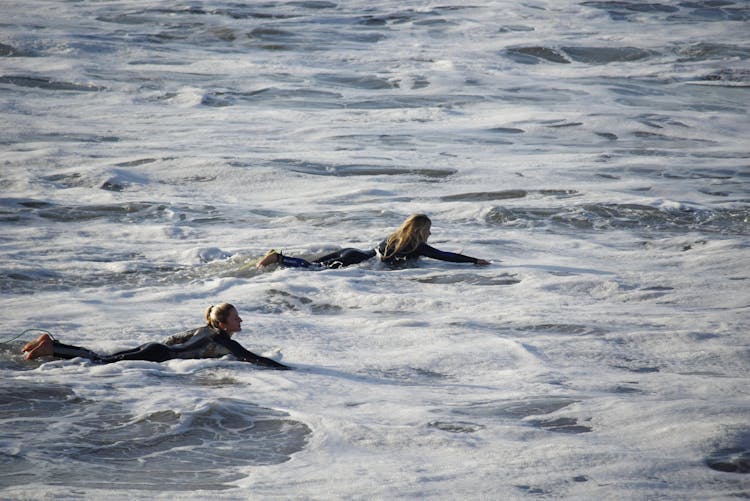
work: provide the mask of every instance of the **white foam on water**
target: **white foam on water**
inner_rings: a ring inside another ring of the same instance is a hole
[[[245,323],[235,339],[251,350],[296,367],[290,372],[268,371],[228,359],[94,364],[82,360],[27,362],[20,357],[20,340],[1,345],[0,498],[76,496],[89,498],[304,499],[726,498],[750,493],[748,410],[748,152],[748,8],[743,2],[555,2],[404,5],[398,2],[270,2],[257,5],[207,1],[186,6],[143,0],[137,2],[13,3],[5,6],[0,51],[0,268],[3,341],[31,328],[48,330],[63,341],[109,354],[201,325],[206,306],[226,301],[236,304]],[[494,261],[488,268],[423,259],[416,267],[389,269],[373,261],[341,270],[255,269],[253,262],[271,248],[308,259],[342,246],[370,249],[415,211],[431,215],[433,246]]]

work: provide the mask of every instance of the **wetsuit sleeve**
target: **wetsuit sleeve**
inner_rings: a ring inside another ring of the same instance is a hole
[[[288,370],[292,368],[268,358],[263,357],[255,354],[246,349],[241,345],[227,336],[223,335],[219,335],[214,338],[215,342],[229,350],[231,354],[239,360],[249,362],[258,365],[283,370]]]
[[[461,254],[440,250],[424,243],[417,248],[416,253],[419,255],[443,261],[462,263],[477,263],[478,259]]]

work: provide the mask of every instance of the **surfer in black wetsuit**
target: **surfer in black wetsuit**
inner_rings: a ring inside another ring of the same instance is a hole
[[[387,264],[397,264],[415,260],[422,256],[444,261],[463,263],[473,263],[479,265],[490,265],[489,261],[456,253],[439,250],[426,243],[431,233],[431,220],[425,214],[414,214],[405,220],[401,227],[380,243],[376,249],[364,250],[347,248],[319,257],[311,262],[301,258],[286,256],[274,250],[269,251],[257,264],[258,268],[276,263],[286,267],[317,268],[338,268],[360,263],[377,256],[383,262]]]
[[[68,359],[79,357],[86,358],[97,363],[111,363],[127,360],[141,360],[155,362],[162,362],[172,359],[218,358],[227,355],[232,355],[237,359],[265,367],[284,370],[291,368],[271,359],[254,354],[230,338],[235,333],[241,331],[242,320],[234,306],[228,303],[224,303],[217,306],[210,306],[206,312],[206,325],[197,329],[172,336],[161,343],[148,343],[135,348],[108,355],[101,355],[85,348],[65,344],[53,339],[46,333],[25,345],[22,350],[28,360],[46,356]]]

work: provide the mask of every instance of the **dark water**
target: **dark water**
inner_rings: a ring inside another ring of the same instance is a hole
[[[17,381],[0,384],[0,419],[3,423],[5,448],[1,456],[0,488],[42,483],[62,486],[122,490],[182,491],[228,489],[235,480],[245,477],[239,470],[249,466],[276,464],[289,461],[291,454],[304,449],[311,431],[306,425],[292,419],[285,413],[263,408],[243,400],[218,399],[201,402],[196,409],[179,411],[169,407],[143,415],[134,415],[130,404],[109,398],[93,400],[79,397],[70,387],[42,382]]]

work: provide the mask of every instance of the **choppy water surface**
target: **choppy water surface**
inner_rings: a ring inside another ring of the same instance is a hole
[[[180,3],[149,1],[5,2],[0,34],[0,303],[6,313],[0,338],[0,498],[52,498],[64,491],[83,498],[204,498],[208,490],[216,499],[510,498],[724,499],[750,497],[748,400],[750,293],[750,121],[750,5],[744,1],[486,1],[474,3],[293,1]],[[240,343],[298,368],[281,374],[225,359],[97,366],[77,360],[26,362],[19,354],[21,344],[44,328],[65,341],[107,352],[155,340],[200,324],[207,304],[234,302],[245,320]],[[371,262],[339,271],[255,270],[254,261],[271,247],[299,257],[313,257],[343,245],[370,249],[414,211],[433,217],[432,245],[493,260],[487,268],[425,260],[396,270]]]
[[[310,431],[304,424],[289,419],[285,413],[262,408],[242,400],[228,399],[205,400],[195,409],[181,410],[170,403],[164,410],[133,416],[131,404],[117,402],[113,397],[118,391],[110,385],[109,398],[90,400],[79,397],[71,388],[47,383],[24,383],[16,381],[11,385],[4,382],[2,391],[7,443],[18,452],[3,454],[3,486],[28,485],[42,482],[57,486],[134,490],[171,490],[182,491],[228,489],[228,484],[244,476],[236,467],[283,463],[304,447]],[[158,381],[160,391],[169,391],[169,384]],[[58,433],[48,433],[49,427],[62,427]]]

